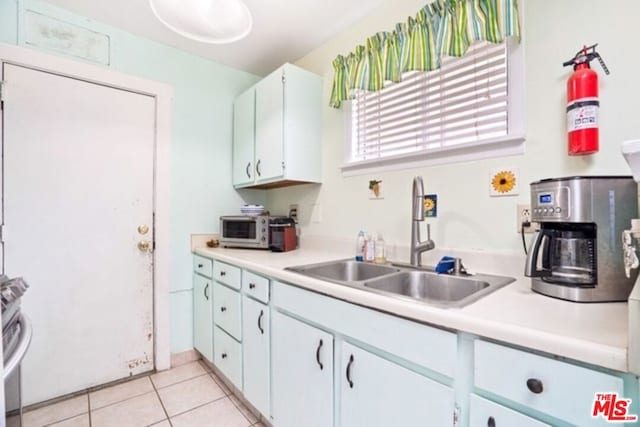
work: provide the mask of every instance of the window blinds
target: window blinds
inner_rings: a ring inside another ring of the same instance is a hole
[[[407,72],[400,83],[392,84],[377,92],[358,91],[353,101],[351,113],[351,150],[350,163],[393,156],[399,156],[456,146],[471,145],[487,140],[507,135],[508,104],[507,99],[507,48],[505,43],[499,44],[481,42],[473,45],[462,58],[445,58],[440,69],[429,72]]]

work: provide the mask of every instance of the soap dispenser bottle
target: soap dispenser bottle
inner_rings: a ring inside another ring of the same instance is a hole
[[[386,253],[385,242],[381,234],[378,232],[377,238],[375,242],[375,254],[374,263],[379,264],[384,264],[386,261]]]
[[[358,262],[363,262],[366,248],[366,239],[364,231],[360,231],[357,237],[356,248],[355,260]]]

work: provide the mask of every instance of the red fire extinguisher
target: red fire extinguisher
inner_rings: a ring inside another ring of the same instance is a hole
[[[609,71],[599,54],[595,50],[596,44],[589,47],[584,46],[571,60],[564,62],[562,66],[573,66],[574,71],[567,81],[567,105],[568,149],[569,155],[584,155],[598,152],[599,144],[598,115],[599,111],[598,88],[598,74],[590,68],[590,62],[597,58],[605,73],[609,75]]]

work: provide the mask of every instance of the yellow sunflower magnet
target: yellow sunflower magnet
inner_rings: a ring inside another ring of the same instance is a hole
[[[513,196],[519,194],[519,181],[520,181],[518,169],[514,168],[504,168],[500,169],[496,169],[490,173],[490,196]]]

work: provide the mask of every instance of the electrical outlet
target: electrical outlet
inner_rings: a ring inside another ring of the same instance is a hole
[[[289,209],[289,217],[293,219],[297,224],[298,220],[298,214],[299,216],[298,209],[298,204],[290,204]]]
[[[534,233],[538,228],[538,224],[531,221],[531,209],[529,204],[517,204],[517,220],[516,229],[517,233],[521,233],[522,227],[522,222],[528,222],[531,224],[523,229],[525,233]]]

